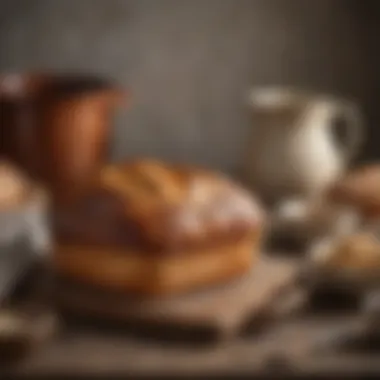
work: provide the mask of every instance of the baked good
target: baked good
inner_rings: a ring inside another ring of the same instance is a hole
[[[12,210],[21,206],[26,202],[31,189],[31,185],[21,171],[7,161],[2,160],[0,163],[0,212]]]
[[[378,272],[380,269],[380,240],[373,231],[360,230],[361,231],[345,236],[338,237],[324,245],[319,247],[319,252],[315,251],[314,259],[317,264],[322,266],[327,269],[332,269],[340,271],[350,270],[367,272],[370,271],[374,271]]]
[[[372,165],[367,165],[350,172],[343,178],[332,186],[328,194],[330,199],[334,202],[352,207],[358,210],[365,218],[376,219],[380,217],[380,164],[370,164]]]
[[[54,265],[59,275],[103,288],[142,294],[165,294],[186,291],[224,281],[243,274],[249,270],[258,253],[264,218],[263,210],[250,193],[220,174],[201,169],[169,164],[152,160],[141,160],[104,167],[88,192],[73,207],[60,215],[55,226],[57,244],[54,256]]]

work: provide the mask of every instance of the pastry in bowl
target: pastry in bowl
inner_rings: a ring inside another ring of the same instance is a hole
[[[248,272],[258,256],[263,226],[263,212],[258,202],[245,190],[220,174],[201,169],[169,164],[152,160],[142,160],[104,167],[90,190],[73,208],[60,215],[56,225],[57,241],[54,257],[54,265],[59,275],[65,278],[104,289],[113,290],[127,293],[152,295],[185,292],[226,281]]]
[[[379,286],[380,262],[380,240],[376,233],[369,229],[362,229],[354,233],[343,236],[339,236],[322,240],[314,244],[310,253],[310,259],[306,266],[303,277],[307,283],[312,284],[329,285],[334,287],[338,286],[346,291],[353,292],[357,292],[362,290],[366,291]]]
[[[330,242],[330,245],[326,246],[323,255],[321,250],[320,255],[315,257],[315,261],[326,268],[338,270],[363,271],[375,271],[380,272],[380,241],[376,235],[369,231],[361,231],[353,234],[338,238]]]

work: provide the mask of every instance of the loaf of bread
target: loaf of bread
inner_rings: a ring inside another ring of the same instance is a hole
[[[152,294],[163,294],[189,290],[229,279],[247,272],[258,253],[264,220],[264,213],[257,200],[247,191],[222,175],[202,169],[173,165],[151,160],[143,160],[104,167],[88,193],[69,210],[60,214],[55,227],[57,244],[54,260],[58,274],[100,287],[129,292]]]

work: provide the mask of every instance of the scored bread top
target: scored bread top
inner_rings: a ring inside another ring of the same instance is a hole
[[[262,208],[253,195],[221,174],[203,169],[170,164],[154,160],[139,160],[103,167],[91,191],[77,204],[76,223],[73,217],[63,230],[70,230],[74,233],[65,234],[65,240],[93,243],[94,244],[129,245],[155,251],[171,251],[186,247],[196,247],[207,244],[215,244],[237,238],[255,231],[261,227],[264,217]]]

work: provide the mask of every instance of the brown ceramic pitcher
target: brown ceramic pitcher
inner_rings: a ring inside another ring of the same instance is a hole
[[[82,190],[99,167],[104,162],[109,139],[112,112],[117,105],[125,99],[125,93],[111,84],[95,78],[79,76],[32,74],[13,74],[0,77],[0,103],[1,153],[14,161],[27,171],[32,177],[44,181],[50,188],[58,202],[69,199]]]

